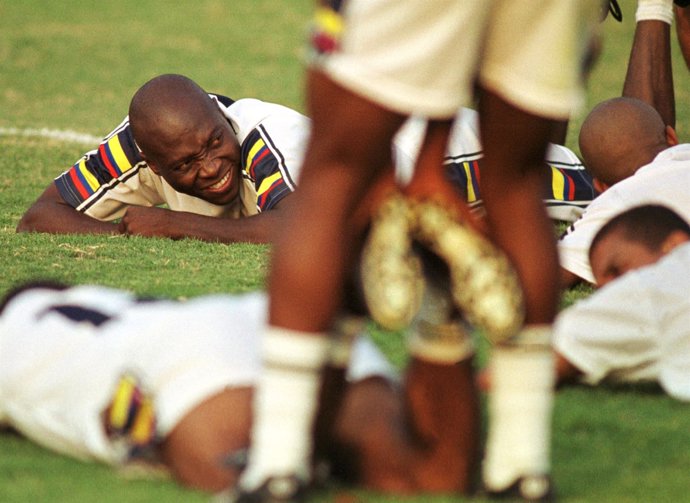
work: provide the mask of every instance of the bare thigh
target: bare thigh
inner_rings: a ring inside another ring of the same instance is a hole
[[[334,435],[336,444],[342,448],[332,454],[334,466],[342,459],[347,462],[354,461],[350,475],[356,477],[355,481],[365,487],[390,493],[443,492],[465,492],[470,489],[477,461],[478,449],[478,406],[471,365],[469,361],[454,365],[436,365],[413,360],[408,367],[405,385],[399,388],[380,378],[371,378],[348,386],[335,426]]]

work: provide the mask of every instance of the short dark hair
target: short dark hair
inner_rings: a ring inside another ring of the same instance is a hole
[[[590,244],[590,255],[599,242],[614,232],[621,232],[626,240],[638,243],[653,251],[658,251],[668,236],[675,231],[682,231],[690,237],[690,224],[672,209],[662,205],[650,204],[634,207],[623,212],[610,219],[597,233]]]

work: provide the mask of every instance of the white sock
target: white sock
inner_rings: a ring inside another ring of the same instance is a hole
[[[550,444],[555,372],[553,352],[549,344],[551,331],[551,325],[533,325],[524,328],[512,344],[502,344],[493,348],[490,363],[491,369],[491,389],[489,397],[489,429],[483,471],[484,482],[487,488],[494,490],[504,489],[514,482],[516,478],[526,475],[545,475],[550,473]]]
[[[330,342],[328,335],[299,332],[276,327],[269,327],[264,335],[263,344],[263,370],[254,397],[254,418],[248,467],[242,475],[240,482],[241,487],[250,490],[256,488],[269,476],[296,474],[308,479],[310,472],[310,460],[312,445],[311,432],[316,409],[320,382],[320,371],[327,361]]]
[[[673,10],[673,0],[638,0],[638,6],[636,12],[636,22],[651,20],[656,20],[664,22],[670,25],[672,23],[674,15]]]

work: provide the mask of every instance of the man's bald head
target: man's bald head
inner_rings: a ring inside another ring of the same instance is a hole
[[[632,98],[621,97],[605,101],[596,106],[586,118],[580,130],[579,141],[580,150],[587,168],[593,176],[609,186],[634,174],[637,169],[651,162],[659,152],[667,148],[666,126],[658,112],[650,105],[640,100]]]
[[[136,92],[131,101],[129,109],[129,118],[134,138],[146,157],[154,157],[168,148],[190,131],[193,124],[205,115],[219,113],[218,109],[206,92],[192,80],[184,76],[175,74],[165,74],[156,77],[147,82]]]

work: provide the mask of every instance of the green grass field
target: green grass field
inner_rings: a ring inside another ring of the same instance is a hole
[[[269,248],[255,245],[220,245],[196,242],[133,238],[15,234],[15,226],[23,212],[55,176],[72,164],[87,148],[81,144],[7,133],[13,128],[70,130],[97,136],[106,135],[125,115],[131,94],[153,75],[170,72],[187,74],[207,89],[235,97],[255,97],[302,109],[302,49],[312,0],[207,0],[168,2],[162,0],[105,2],[90,0],[62,0],[58,2],[0,0],[0,291],[29,278],[50,278],[76,283],[90,282],[132,289],[141,294],[186,297],[212,292],[251,290],[263,286]],[[687,470],[690,465],[690,409],[649,387],[590,388],[576,387],[559,392],[556,402],[553,449],[554,474],[563,502],[688,502]],[[207,501],[206,495],[181,489],[170,481],[131,481],[109,468],[56,456],[14,435],[0,434],[0,502],[147,501]],[[604,52],[589,82],[587,109],[621,91],[634,24],[634,0],[623,0],[624,24],[606,21]],[[685,68],[674,41],[679,136],[687,139],[690,122],[690,72]],[[398,362],[403,360],[395,334],[377,334],[384,349]],[[582,118],[574,117],[567,145],[577,151],[576,134]],[[352,500],[391,501],[395,499],[354,491]],[[566,304],[590,293],[585,287],[567,295]],[[412,498],[412,502],[451,500],[447,498]],[[335,500],[334,494],[322,494],[314,500]]]

